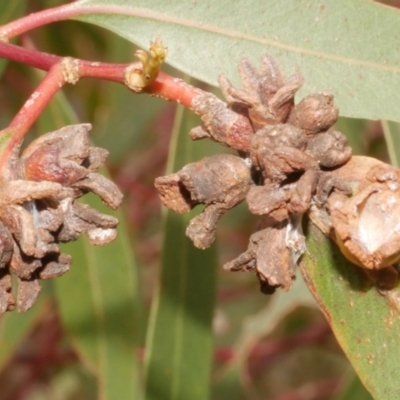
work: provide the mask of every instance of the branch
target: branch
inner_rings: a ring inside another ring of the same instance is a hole
[[[72,3],[48,9],[28,15],[4,25],[0,29],[0,36],[2,40],[7,41],[12,38],[27,32],[38,27],[46,25],[51,23],[68,19],[79,14],[91,13],[95,12],[91,8],[83,9],[77,8],[74,1]]]
[[[154,82],[143,90],[143,93],[147,93],[168,100],[177,102],[189,108],[195,96],[203,91],[194,87],[177,78],[160,71]],[[9,60],[18,62],[43,70],[47,71],[62,60],[62,57],[18,46],[8,43],[0,41],[0,58],[4,58]],[[112,81],[126,85],[125,77],[126,71],[134,69],[140,71],[143,65],[139,62],[124,64],[118,64],[88,61],[85,60],[75,59],[79,66],[80,74],[81,78],[86,77],[102,79]]]

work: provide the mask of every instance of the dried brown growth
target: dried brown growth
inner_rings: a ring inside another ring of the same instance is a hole
[[[0,232],[1,240],[0,273],[0,313],[15,308],[15,302],[19,312],[28,310],[34,303],[40,291],[38,279],[48,279],[60,276],[69,269],[72,261],[69,255],[60,253],[59,243],[78,239],[79,234],[86,233],[91,243],[101,245],[112,241],[116,235],[117,219],[103,214],[86,205],[79,203],[77,199],[90,191],[95,193],[111,208],[117,208],[122,200],[122,194],[114,184],[94,171],[103,165],[108,153],[104,149],[90,147],[88,136],[91,126],[87,124],[69,126],[42,136],[31,143],[13,165],[12,180],[3,183],[0,189]],[[18,280],[17,303],[11,293],[11,272]]]
[[[204,212],[191,221],[186,233],[198,248],[210,247],[214,240],[217,221],[225,212],[243,200],[247,202],[251,213],[263,216],[261,229],[251,236],[248,250],[224,267],[230,270],[254,270],[260,281],[262,292],[271,293],[278,287],[289,290],[294,276],[294,267],[304,248],[304,239],[301,229],[301,216],[308,212],[313,201],[325,202],[333,190],[341,185],[325,177],[325,173],[346,163],[351,157],[351,150],[344,136],[339,132],[329,130],[338,117],[338,110],[333,104],[333,95],[322,93],[309,95],[295,106],[294,96],[304,80],[298,72],[287,80],[275,61],[267,55],[262,58],[259,72],[245,59],[238,65],[244,88],[234,88],[223,74],[220,78],[220,86],[228,104],[208,93],[195,96],[192,102],[192,108],[202,119],[204,125],[193,129],[190,133],[193,140],[208,138],[239,151],[242,158],[224,155],[209,157],[187,166],[177,173],[156,180],[156,186],[165,205],[176,212],[184,213],[200,203],[206,205]]]
[[[251,181],[249,165],[242,158],[225,154],[221,154],[205,158],[198,162],[187,165],[179,172],[156,179],[155,184],[163,202],[167,207],[179,213],[185,213],[198,204],[206,204],[204,212],[193,219],[187,229],[187,234],[198,248],[207,248],[214,242],[216,225],[220,217],[227,211],[235,206],[243,200],[250,187]]]
[[[368,157],[352,157],[352,160],[342,167],[326,174],[325,180],[330,183],[332,193],[325,202],[316,203],[311,209],[310,218],[326,235],[331,237],[339,246],[342,252],[350,261],[364,269],[371,280],[376,283],[379,288],[389,289],[397,284],[398,277],[397,266],[393,267],[400,259],[399,221],[400,209],[400,170],[394,167]]]

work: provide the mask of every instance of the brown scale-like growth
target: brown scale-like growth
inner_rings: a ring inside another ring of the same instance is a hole
[[[303,77],[297,72],[287,80],[273,58],[267,55],[262,58],[260,70],[256,70],[247,59],[238,64],[244,89],[234,88],[224,74],[219,81],[226,103],[210,93],[200,93],[192,99],[191,107],[199,115],[205,125],[193,129],[189,134],[193,140],[208,138],[239,152],[239,157],[224,155],[208,157],[187,166],[177,173],[156,179],[156,187],[164,204],[172,210],[182,213],[187,212],[198,204],[206,204],[203,213],[193,219],[187,228],[187,234],[198,248],[208,248],[214,241],[217,222],[224,213],[243,200],[247,202],[250,212],[262,216],[262,223],[259,230],[251,236],[248,250],[230,263],[226,264],[225,268],[233,271],[244,270],[254,270],[259,279],[263,293],[271,293],[278,287],[289,290],[294,276],[294,267],[304,249],[304,239],[301,229],[301,216],[308,212],[317,192],[326,200],[334,188],[331,181],[325,179],[324,174],[346,163],[351,157],[351,150],[344,136],[339,132],[329,130],[337,120],[338,110],[333,103],[333,96],[325,93],[311,94],[295,105],[294,96],[303,83]],[[326,184],[332,185],[328,188],[320,187]]]
[[[78,199],[90,191],[96,194],[113,210],[122,202],[122,194],[112,182],[95,172],[104,162],[108,154],[106,150],[90,146],[88,135],[91,128],[90,124],[80,124],[65,127],[57,131],[46,134],[33,141],[13,164],[13,172],[6,174],[7,178],[0,187],[0,273],[0,313],[15,308],[20,312],[25,311],[33,305],[40,291],[40,286],[38,280],[58,277],[69,270],[72,261],[71,256],[60,252],[60,243],[75,240],[84,232],[92,244],[102,245],[114,240],[116,233],[117,219],[103,214],[87,205],[79,203]],[[17,301],[11,293],[11,272],[18,280]]]

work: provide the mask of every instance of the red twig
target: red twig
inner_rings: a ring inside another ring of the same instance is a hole
[[[67,19],[80,14],[89,13],[93,13],[93,9],[81,9],[75,6],[74,1],[72,3],[48,9],[28,15],[4,25],[0,29],[0,35],[5,39],[9,39],[36,28],[42,26],[55,22]]]
[[[43,70],[49,70],[56,64],[62,61],[63,57],[58,56],[39,51],[18,46],[0,41],[0,58],[4,58],[9,60],[18,62]],[[126,68],[133,64],[119,64],[96,62],[81,60],[77,60],[81,77],[91,77],[124,83],[124,72]],[[137,67],[140,68],[141,64],[137,61]]]
[[[8,43],[0,41],[0,57],[35,67],[44,70],[48,70],[55,64],[61,60],[61,57],[54,55],[42,52],[36,50],[28,49],[15,45]]]
[[[162,72],[160,72],[155,82],[144,90],[143,92],[169,100],[175,101],[185,106],[190,108],[193,98],[202,91],[190,85],[179,79]],[[48,70],[63,59],[62,57],[30,49],[25,48],[4,42],[0,42],[0,57],[25,64],[37,68],[44,70]],[[118,82],[124,84],[125,80],[125,71],[131,64],[115,64],[89,61],[77,59],[80,72],[80,77],[90,77]],[[134,64],[139,70],[142,65],[138,62]]]
[[[202,90],[194,87],[181,80],[177,78],[162,72],[160,72],[157,78],[154,83],[145,89],[145,92],[155,96],[160,97],[167,100],[175,101],[183,105],[188,108],[192,108],[191,104],[194,98],[202,92]]]

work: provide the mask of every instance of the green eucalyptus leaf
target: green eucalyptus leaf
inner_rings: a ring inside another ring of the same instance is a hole
[[[335,400],[373,400],[370,394],[365,388],[358,377],[354,372],[350,371],[346,374],[346,378],[344,383],[343,388],[340,394],[333,399]]]
[[[400,387],[398,383],[397,374],[400,356],[400,325],[399,310],[400,288],[393,289],[387,295],[382,295],[367,279],[361,268],[355,266],[345,259],[335,244],[321,233],[311,222],[308,229],[307,252],[301,267],[303,275],[308,286],[326,317],[338,341],[364,385],[370,392],[375,400],[400,399]]]
[[[185,230],[190,218],[193,214],[183,216],[167,211],[164,215],[164,233],[162,267],[158,288],[151,311],[146,348],[146,400],[208,400],[210,393],[210,378],[213,355],[213,341],[212,322],[215,300],[217,262],[215,244],[208,250],[197,250],[185,235]],[[168,172],[176,171],[195,158],[194,149],[196,145],[188,138],[188,131],[199,121],[192,113],[179,109],[175,122],[174,136],[171,143]]]
[[[121,398],[131,398],[140,399],[141,391],[138,367],[135,355],[135,350],[139,343],[141,326],[140,304],[134,266],[135,264],[131,254],[129,242],[122,212],[110,212],[97,197],[92,196],[85,202],[102,212],[117,216],[121,222],[118,239],[106,246],[96,247],[89,244],[86,238],[81,238],[76,242],[65,246],[63,250],[72,255],[74,260],[71,270],[55,282],[59,307],[63,323],[77,351],[97,375],[99,383],[99,391],[102,400],[115,399],[116,392]]]
[[[167,62],[188,74],[216,86],[218,74],[224,72],[238,84],[237,62],[245,56],[258,65],[262,54],[269,53],[280,63],[287,74],[291,74],[297,66],[306,79],[301,95],[317,91],[327,91],[334,94],[342,116],[372,119],[383,119],[400,121],[400,53],[398,49],[400,34],[400,11],[366,0],[339,1],[335,0],[303,0],[280,2],[272,0],[221,1],[217,2],[211,0],[166,2],[161,0],[80,0],[73,5],[80,19],[106,28],[145,48],[159,34],[169,50]]]
[[[382,125],[387,146],[391,164],[395,166],[400,167],[400,124],[395,122],[387,121],[382,121]]]
[[[367,151],[367,145],[364,134],[368,121],[364,120],[349,118],[342,117],[338,119],[334,127],[341,132],[346,136],[348,143],[352,149],[352,155],[365,155]]]
[[[85,237],[80,237],[76,242],[65,245],[63,250],[74,257],[71,270],[61,277],[54,280],[54,286],[62,323],[73,346],[85,364],[97,376],[99,397],[102,400],[115,399],[116,394],[121,399],[140,399],[142,390],[140,382],[140,375],[135,353],[142,335],[143,323],[141,316],[141,299],[138,280],[138,267],[135,262],[123,211],[110,211],[97,196],[87,195],[80,200],[104,213],[116,216],[120,221],[117,238],[110,244],[103,246],[91,246]],[[68,124],[77,123],[77,119],[69,103],[62,94],[58,93],[54,100],[41,116],[39,125],[43,133],[57,129]]]

